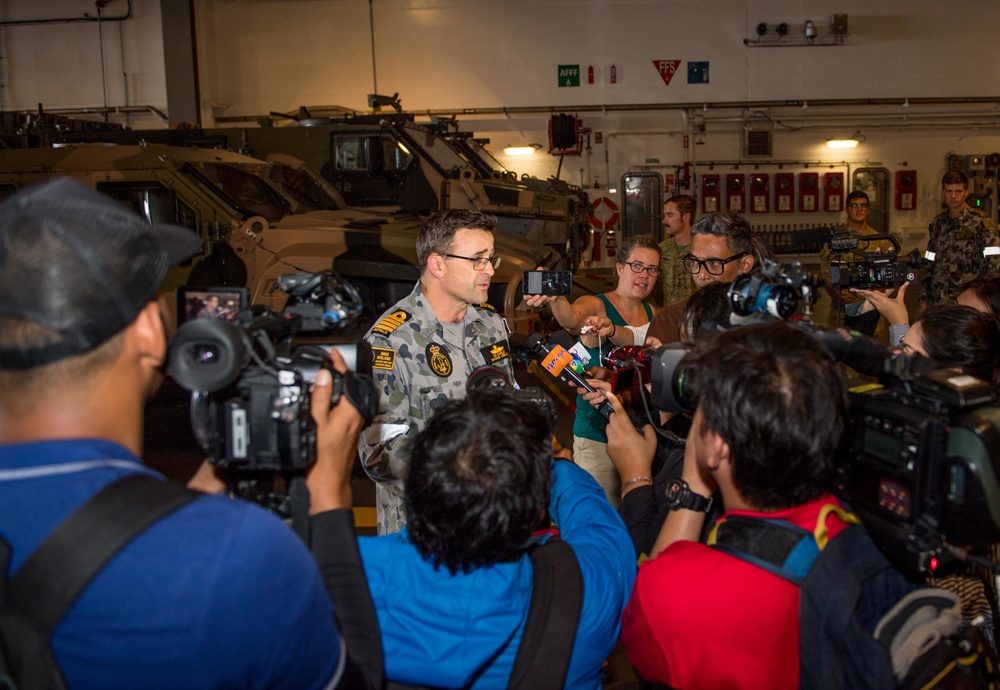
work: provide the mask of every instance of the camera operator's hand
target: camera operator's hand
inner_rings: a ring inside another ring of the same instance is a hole
[[[341,395],[336,405],[330,408],[332,377],[329,371],[322,369],[317,374],[311,396],[311,412],[316,425],[316,461],[307,474],[306,482],[310,496],[310,515],[326,511],[352,507],[351,472],[357,453],[357,441],[364,422],[363,417],[345,395]],[[342,375],[347,373],[348,369],[340,353],[334,348],[330,353],[333,368]]]
[[[852,288],[851,292],[863,296],[866,300],[861,309],[862,314],[874,308],[878,310],[890,325],[909,324],[909,318],[908,311],[904,299],[908,283],[903,282],[899,287],[894,297],[891,297],[881,290],[868,290]]]
[[[623,488],[622,497],[638,486],[649,485],[652,481],[651,468],[657,445],[657,437],[651,425],[645,424],[642,435],[636,430],[628,414],[623,408],[621,403],[615,395],[608,391],[604,394],[614,409],[606,428],[608,440],[607,451],[620,476],[622,486],[637,478],[649,478],[649,482],[636,481]]]

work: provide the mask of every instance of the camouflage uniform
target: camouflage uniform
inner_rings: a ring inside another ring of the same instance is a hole
[[[379,534],[398,532],[406,523],[403,499],[403,477],[409,461],[409,448],[415,435],[423,429],[436,408],[446,400],[465,397],[467,379],[473,370],[486,365],[499,366],[514,380],[506,329],[502,319],[490,305],[470,305],[462,321],[454,326],[462,333],[456,340],[449,340],[450,324],[442,325],[422,295],[419,283],[410,294],[388,310],[364,337],[373,350],[373,373],[381,394],[378,414],[359,440],[359,453],[365,471],[376,483],[376,502]]]
[[[921,304],[933,304],[943,302],[955,302],[960,284],[976,278],[987,278],[996,276],[1000,267],[1000,238],[992,221],[967,205],[958,218],[951,219],[947,211],[937,216],[929,225],[929,239],[925,256],[928,261],[925,268],[920,297]]]
[[[663,307],[689,298],[694,291],[692,275],[682,264],[681,259],[688,254],[689,246],[678,246],[673,237],[667,237],[660,243],[661,255],[660,267],[662,272],[660,277],[663,294]]]

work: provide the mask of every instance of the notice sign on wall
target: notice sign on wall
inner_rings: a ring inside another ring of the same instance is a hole
[[[580,87],[580,67],[578,63],[575,65],[558,65],[558,83],[559,87]]]
[[[653,60],[653,65],[657,70],[666,85],[669,85],[681,62],[681,60]]]

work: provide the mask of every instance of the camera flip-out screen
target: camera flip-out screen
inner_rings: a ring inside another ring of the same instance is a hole
[[[177,289],[177,315],[179,324],[196,319],[205,319],[222,320],[234,323],[239,323],[240,313],[249,306],[248,288],[230,287],[208,288],[181,288]]]

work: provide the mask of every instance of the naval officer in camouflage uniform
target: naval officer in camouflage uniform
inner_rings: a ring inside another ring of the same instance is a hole
[[[365,470],[376,483],[377,530],[380,535],[399,531],[406,523],[403,495],[403,479],[413,438],[422,431],[435,410],[446,400],[465,397],[467,380],[472,371],[487,364],[503,368],[513,381],[506,324],[486,301],[491,278],[501,259],[495,255],[493,234],[497,229],[497,218],[470,211],[448,210],[431,215],[418,234],[416,247],[421,276],[412,293],[390,308],[364,337],[373,350],[373,372],[380,391],[379,413],[359,441],[359,452]]]
[[[660,278],[663,298],[662,307],[686,300],[693,294],[695,287],[690,273],[683,265],[683,258],[688,254],[691,237],[691,226],[695,219],[696,205],[694,198],[688,195],[677,195],[666,200],[663,209],[663,227],[665,238],[659,245],[661,252],[660,268],[661,272]]]
[[[927,260],[920,297],[921,306],[945,302],[955,303],[962,284],[974,279],[996,277],[1000,272],[1000,242],[995,225],[979,211],[967,206],[968,178],[961,170],[949,170],[941,179],[947,210],[934,218],[929,227],[929,239],[925,256]]]

